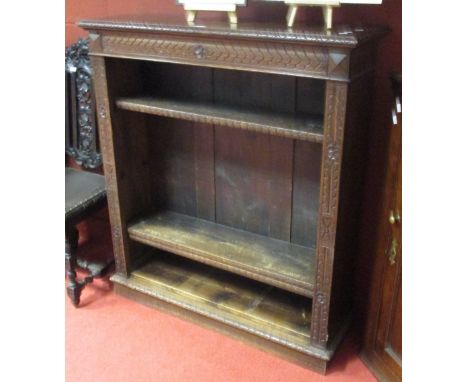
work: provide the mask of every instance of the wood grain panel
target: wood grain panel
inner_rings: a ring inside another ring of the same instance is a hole
[[[151,162],[153,166],[152,181],[153,179],[153,188],[158,208],[167,209],[186,214],[195,215],[197,212],[195,184],[195,172],[194,131],[191,123],[189,122],[163,118],[151,118],[149,124],[149,128],[152,138],[152,158]]]
[[[123,98],[117,100],[117,105],[124,110],[186,120],[251,131],[314,142],[323,142],[323,134],[322,117],[318,115],[286,113],[276,111],[272,111],[265,108],[261,109],[255,106],[243,107],[209,103],[205,102],[151,97]]]
[[[136,221],[129,228],[129,234],[132,239],[162,249],[251,278],[307,296],[312,296],[314,280],[315,249],[300,246],[235,229],[177,213],[166,211]]]
[[[292,192],[292,156],[293,140],[219,127],[215,129],[216,215],[217,222],[267,236],[289,241],[290,237],[290,215]],[[217,101],[234,105],[248,105],[272,108],[272,78],[268,75],[254,75],[244,72],[240,78],[236,72],[214,71],[214,96]]]
[[[389,330],[389,347],[394,354],[394,358],[401,363],[402,357],[402,286],[401,273],[394,284],[397,285],[395,294],[394,307],[392,313],[391,324]]]
[[[194,135],[194,141],[195,159],[194,163],[195,169],[195,183],[196,205],[196,216],[211,221],[215,221],[215,183],[214,160],[214,129],[212,125],[193,123]]]
[[[200,123],[194,123],[176,119],[158,118],[150,118],[153,138],[155,170],[158,174],[162,174],[162,178],[158,179],[157,174],[154,180],[154,189],[160,201],[159,206],[163,208],[167,207],[179,212],[201,217],[210,220],[214,220],[214,163],[213,132],[211,126]],[[149,95],[160,94],[166,97],[178,99],[185,98],[195,99],[201,102],[212,102],[212,69],[181,65],[144,62],[143,72],[145,76],[144,93]],[[164,116],[164,113],[149,113]],[[128,110],[136,111],[135,108],[129,107]],[[121,106],[118,99],[117,104]]]
[[[225,128],[217,127],[215,132],[216,182],[216,218],[219,223],[288,241],[290,236],[290,216],[292,185],[292,158],[293,140]]]
[[[297,244],[310,247],[314,247],[316,243],[317,227],[317,219],[319,204],[320,178],[320,173],[322,149],[321,145],[316,145],[305,142],[295,141],[294,160],[293,195],[291,231],[291,242]]]
[[[274,338],[278,341],[287,342],[308,351],[310,318],[310,308],[311,300],[228,273],[220,270],[216,270],[205,265],[162,253],[157,253],[148,264],[133,272],[128,282],[145,290],[154,291],[162,298],[177,304],[182,304],[189,309],[210,317],[214,317],[235,326],[241,326],[246,329],[266,337]]]

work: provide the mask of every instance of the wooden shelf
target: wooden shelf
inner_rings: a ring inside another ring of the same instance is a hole
[[[204,263],[299,294],[309,297],[313,297],[315,270],[315,248],[308,248],[221,225],[193,217],[172,212],[161,212],[129,225],[128,232],[131,239],[164,250]]]
[[[259,132],[301,140],[321,143],[323,139],[323,117],[303,114],[283,113],[261,110],[250,110],[238,107],[198,102],[152,98],[121,98],[116,101],[119,108],[126,110],[167,117],[176,118],[197,122],[242,129]]]
[[[118,275],[113,275],[112,280],[117,283],[199,314],[285,345],[307,353],[317,354],[317,350],[310,346],[310,333],[312,300],[214,268],[163,252],[153,253],[148,262],[133,272],[129,278]],[[327,357],[326,352],[322,350],[321,357]]]

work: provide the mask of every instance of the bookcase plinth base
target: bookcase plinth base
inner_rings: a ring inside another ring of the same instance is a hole
[[[331,347],[327,349],[316,349],[320,356],[313,356],[266,339],[216,320],[167,302],[143,292],[135,289],[125,281],[124,277],[118,275],[111,278],[114,282],[114,290],[119,295],[147,306],[161,311],[204,327],[210,329],[215,330],[223,334],[264,351],[278,356],[288,361],[321,374],[325,375],[330,361],[334,354],[337,347],[346,332],[346,325],[340,333],[331,344]]]

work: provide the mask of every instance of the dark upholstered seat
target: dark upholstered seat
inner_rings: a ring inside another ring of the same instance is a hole
[[[65,191],[66,195],[65,212],[65,220],[70,222],[78,219],[82,213],[95,205],[98,205],[106,199],[106,194],[104,176],[88,172],[80,171],[70,168],[65,168]]]

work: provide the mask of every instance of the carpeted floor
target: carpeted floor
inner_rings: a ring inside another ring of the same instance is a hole
[[[353,340],[347,339],[333,361],[326,377],[305,369],[227,337],[120,297],[113,292],[111,283],[106,280],[98,280],[83,290],[81,306],[76,310],[66,298],[66,381],[71,382],[176,382],[180,381],[209,382],[244,382],[305,381],[309,382],[376,381],[372,375],[356,355],[356,347]],[[81,244],[80,253],[89,256],[110,256],[112,252],[107,228],[101,230],[102,234],[89,240],[86,228],[81,227],[80,231],[84,231],[84,239]]]

